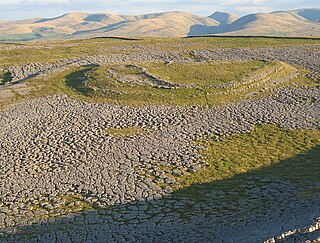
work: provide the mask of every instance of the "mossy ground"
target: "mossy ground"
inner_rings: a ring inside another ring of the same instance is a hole
[[[263,178],[269,176],[276,176],[297,185],[307,185],[320,182],[318,174],[320,170],[320,164],[318,159],[320,156],[320,130],[312,130],[286,129],[271,125],[264,125],[260,126],[256,126],[254,130],[244,134],[239,134],[223,137],[212,137],[211,139],[203,141],[197,141],[204,145],[206,149],[202,152],[210,166],[202,171],[187,175],[179,179],[182,188],[187,188],[179,191],[178,194],[187,195],[193,198],[198,198],[212,189],[229,190],[237,187],[251,178]]]

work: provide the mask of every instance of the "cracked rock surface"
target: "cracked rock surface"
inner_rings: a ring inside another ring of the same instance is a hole
[[[295,196],[302,190],[276,178],[264,178],[265,187],[256,187],[254,177],[242,190],[236,188],[228,194],[213,190],[204,203],[194,203],[186,198],[171,198],[172,188],[177,185],[177,180],[169,174],[183,175],[189,171],[197,171],[207,165],[199,153],[202,147],[192,141],[213,134],[224,136],[251,130],[255,124],[275,124],[287,128],[320,129],[320,88],[305,89],[301,88],[282,88],[271,96],[234,103],[220,108],[193,107],[189,108],[173,107],[122,107],[103,104],[94,104],[73,100],[65,96],[55,96],[27,100],[9,107],[0,115],[0,192],[1,196],[0,211],[1,242],[116,242],[133,241],[182,242],[215,241],[260,242],[292,229],[303,228],[313,224],[319,215],[320,202],[319,197],[306,201]],[[138,127],[146,128],[146,132],[125,137],[116,137],[107,133],[108,129]],[[244,191],[248,196],[233,203],[228,203],[228,196],[238,195]],[[90,205],[97,209],[78,213],[67,211],[73,207],[84,208]],[[258,201],[263,199],[268,202],[266,208],[257,207]],[[185,207],[193,208],[185,215]],[[163,171],[164,166],[170,171]]]

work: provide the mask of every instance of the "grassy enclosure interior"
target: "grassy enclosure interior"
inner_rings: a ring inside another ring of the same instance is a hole
[[[152,105],[182,106],[203,105],[213,106],[269,94],[281,87],[293,85],[304,86],[318,86],[317,82],[302,76],[307,72],[298,67],[301,74],[296,78],[285,79],[296,72],[294,67],[285,63],[279,62],[247,61],[249,62],[209,62],[193,64],[178,64],[150,63],[101,65],[94,65],[77,68],[73,67],[45,77],[41,76],[27,80],[23,83],[30,87],[31,91],[25,94],[11,97],[0,104],[6,104],[30,97],[36,97],[61,93],[66,94],[78,99],[90,102],[109,103],[119,105],[131,105],[135,106]],[[156,78],[179,87],[173,88],[163,88],[156,86]],[[281,82],[272,82],[283,78]],[[277,68],[280,71],[274,72]]]

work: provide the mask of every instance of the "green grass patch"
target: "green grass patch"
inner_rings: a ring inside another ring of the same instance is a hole
[[[194,84],[203,86],[213,84],[228,83],[236,81],[240,82],[242,78],[248,76],[254,72],[263,68],[270,65],[265,62],[254,61],[250,62],[209,62],[203,63],[181,64],[175,63],[168,65],[161,63],[156,63],[146,66],[149,72],[165,80],[178,84]]]
[[[0,43],[3,42],[13,42],[26,41],[38,39],[39,37],[40,36],[35,33],[28,33],[24,34],[20,34],[6,35],[0,37]]]
[[[320,155],[320,130],[305,130],[285,129],[272,125],[256,126],[253,131],[243,134],[237,134],[225,137],[216,137],[206,141],[200,141],[205,145],[206,149],[203,153],[210,164],[210,167],[202,171],[187,175],[179,179],[182,187],[187,187],[191,185],[199,185],[200,190],[207,190],[212,187],[229,186],[233,187],[251,177],[263,177],[272,175],[281,177],[296,183],[309,183],[320,182],[318,174],[320,167],[319,159]],[[192,187],[197,189],[197,186]]]
[[[111,128],[105,129],[105,133],[114,137],[120,138],[133,136],[134,135],[141,135],[146,133],[150,131],[149,129],[141,127],[127,127],[125,128]]]

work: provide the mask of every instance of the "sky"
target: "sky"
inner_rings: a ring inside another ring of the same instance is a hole
[[[23,19],[41,17],[55,17],[68,12],[109,12],[117,14],[123,14],[136,15],[157,12],[179,10],[186,11],[203,16],[207,16],[216,11],[225,11],[234,13],[241,16],[249,13],[268,12],[279,10],[284,10],[300,8],[311,8],[316,7],[320,8],[320,4],[319,0],[170,0],[122,0],[118,1],[114,0],[107,1],[101,0],[0,0],[0,20],[6,20]]]

